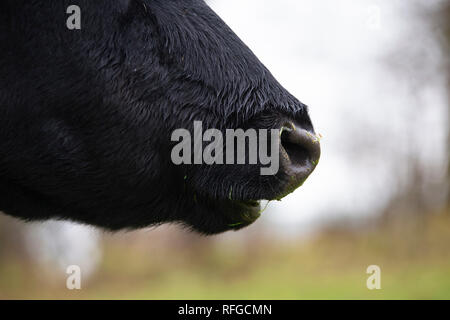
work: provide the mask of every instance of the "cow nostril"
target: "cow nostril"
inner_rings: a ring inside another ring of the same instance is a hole
[[[284,130],[281,134],[281,144],[285,151],[291,165],[300,166],[304,166],[308,160],[309,156],[308,151],[304,146],[297,143],[293,141],[292,137],[295,132],[295,130],[293,134],[292,130]]]
[[[316,167],[320,157],[320,146],[319,139],[315,134],[308,131],[297,126],[292,123],[288,123],[282,127],[280,136],[281,150],[282,154],[284,154],[286,169],[288,174],[292,176],[297,183],[302,183]]]

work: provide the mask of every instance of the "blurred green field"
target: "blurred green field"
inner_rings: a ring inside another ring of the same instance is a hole
[[[13,256],[0,262],[0,299],[212,299],[450,299],[450,216],[446,213],[411,222],[390,223],[388,227],[347,229],[335,227],[325,230],[315,237],[306,241],[298,239],[268,241],[267,237],[251,237],[246,241],[235,243],[193,236],[170,246],[153,240],[159,236],[151,232],[105,237],[103,261],[98,272],[88,281],[84,281],[80,291],[70,291],[65,288],[65,274],[43,270]],[[381,268],[381,290],[368,290],[366,286],[366,267],[376,264]]]

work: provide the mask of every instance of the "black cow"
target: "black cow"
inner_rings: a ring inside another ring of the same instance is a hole
[[[202,0],[1,0],[0,5],[0,211],[27,220],[66,219],[98,226],[111,230],[138,228],[168,222],[180,223],[202,233],[209,234],[245,227],[259,217],[259,199],[279,199],[301,185],[317,164],[320,149],[313,139],[314,131],[306,107],[282,87],[251,51]],[[280,139],[280,169],[276,175],[263,176],[259,174],[259,165],[174,165],[170,157],[172,147],[171,134],[177,128],[191,128],[194,120],[202,121],[205,128],[235,128],[278,129],[295,123],[295,130],[284,131]],[[70,30],[67,26],[67,7],[77,5],[81,10],[81,29]]]

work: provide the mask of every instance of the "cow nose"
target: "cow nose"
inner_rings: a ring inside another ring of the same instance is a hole
[[[289,175],[291,179],[291,182],[289,187],[294,189],[302,184],[313,171],[317,165],[319,160],[321,151],[319,137],[313,132],[304,129],[292,122],[289,122],[282,126],[280,136],[280,149],[284,165],[285,173]]]

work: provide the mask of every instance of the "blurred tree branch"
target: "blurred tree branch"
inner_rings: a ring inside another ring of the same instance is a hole
[[[439,16],[437,29],[440,31],[438,36],[441,40],[441,42],[446,58],[444,62],[444,67],[447,73],[447,96],[449,101],[448,106],[450,106],[450,41],[450,2],[446,1],[442,6],[442,10],[439,11]],[[447,118],[448,116],[447,127],[448,132],[447,139],[447,208],[450,208],[450,111],[447,107]]]

